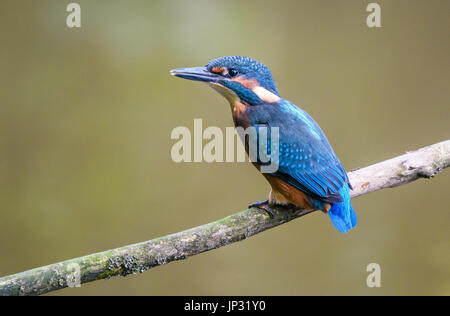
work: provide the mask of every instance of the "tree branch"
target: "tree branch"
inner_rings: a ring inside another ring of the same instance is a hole
[[[125,276],[130,274],[141,273],[151,268],[179,260],[242,240],[271,228],[305,215],[312,212],[304,210],[301,211],[283,208],[274,208],[275,216],[272,220],[265,212],[258,209],[252,208],[208,224],[148,241],[82,257],[42,267],[13,275],[0,278],[0,296],[13,295],[39,295],[67,287],[120,275]],[[450,165],[450,139],[389,160],[349,172],[349,177],[354,189],[351,195],[354,197],[381,189],[394,187],[408,183],[420,178],[430,178]]]

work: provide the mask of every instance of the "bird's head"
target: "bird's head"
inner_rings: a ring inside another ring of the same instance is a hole
[[[247,57],[239,56],[227,56],[212,60],[204,67],[179,68],[171,71],[172,75],[186,79],[205,82],[216,90],[221,94],[234,106],[238,103],[245,104],[250,106],[265,103],[279,102],[280,98],[276,86],[269,68],[257,61]]]

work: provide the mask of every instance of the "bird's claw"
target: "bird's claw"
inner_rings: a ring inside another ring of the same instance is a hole
[[[275,218],[274,217],[274,213],[270,207],[269,205],[269,201],[267,200],[263,201],[260,201],[253,203],[247,206],[250,208],[255,207],[266,211],[271,219]]]

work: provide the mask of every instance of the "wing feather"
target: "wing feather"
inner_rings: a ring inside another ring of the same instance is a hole
[[[334,152],[323,132],[315,121],[305,112],[288,101],[282,100],[275,111],[272,104],[272,109],[271,120],[265,124],[271,127],[278,126],[280,135],[279,144],[279,170],[272,175],[282,178],[285,181],[302,191],[325,202],[334,203],[342,202],[343,198],[338,192],[344,185],[349,184],[347,173]]]

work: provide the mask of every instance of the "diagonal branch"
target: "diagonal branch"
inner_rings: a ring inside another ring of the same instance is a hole
[[[305,215],[312,212],[286,209],[275,209],[275,216],[272,220],[267,214],[258,209],[252,208],[205,225],[148,241],[82,257],[42,267],[13,275],[0,278],[0,296],[13,295],[39,295],[67,287],[120,275],[125,276],[129,274],[141,273],[151,268],[227,245],[247,238],[271,228]],[[411,182],[419,178],[430,178],[450,165],[450,139],[367,167],[351,171],[349,177],[353,187],[352,198],[385,188],[391,188]]]

